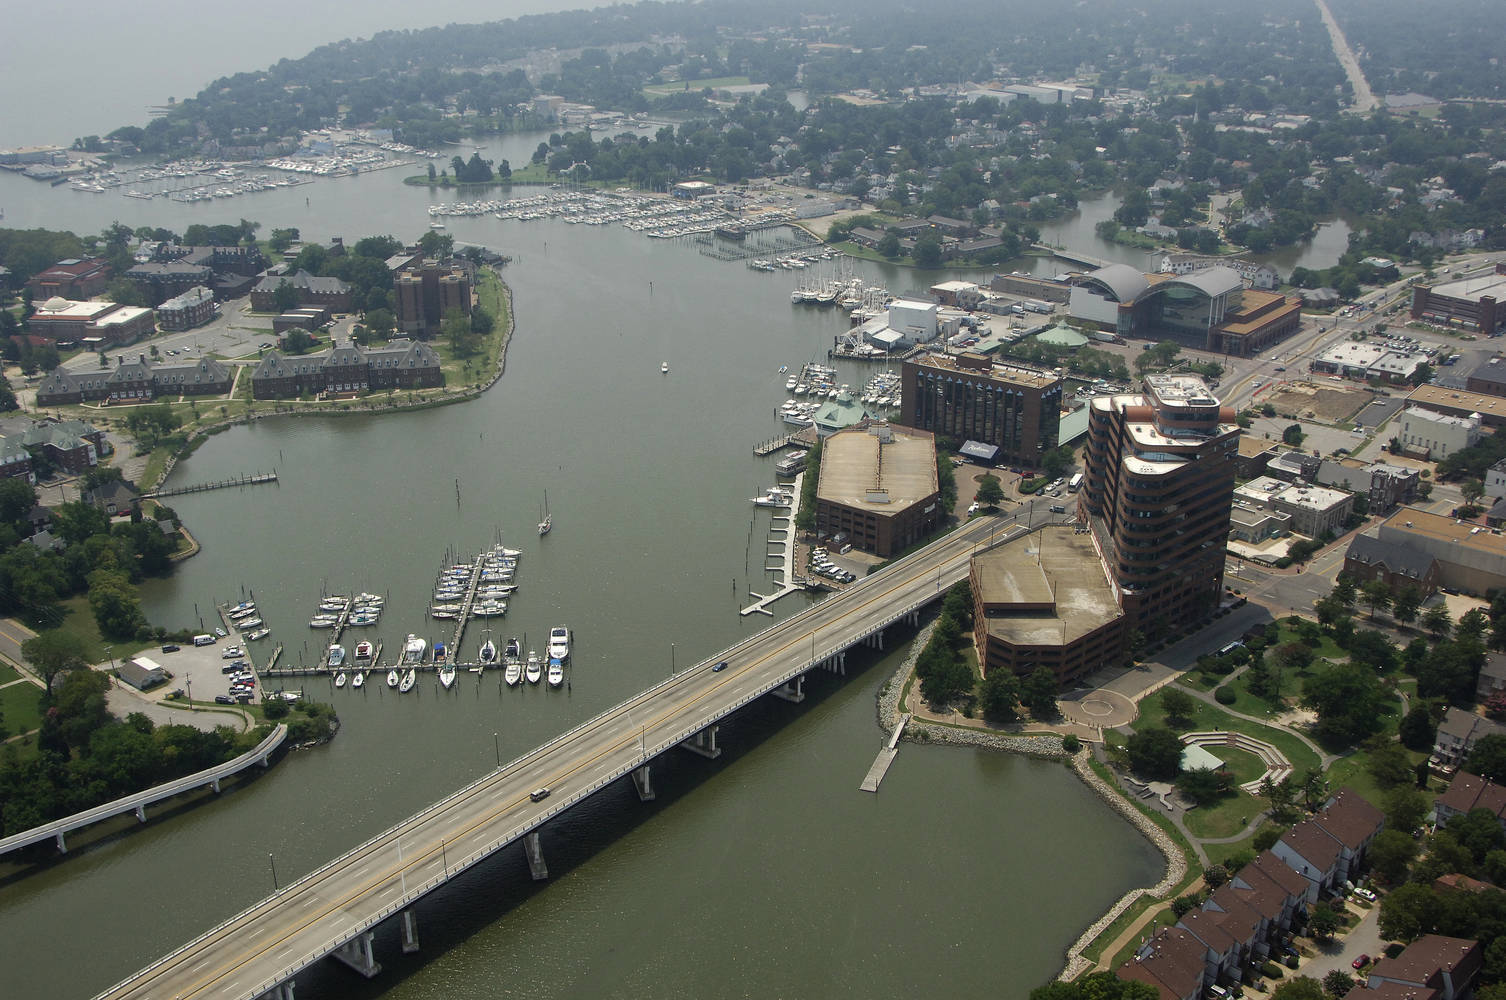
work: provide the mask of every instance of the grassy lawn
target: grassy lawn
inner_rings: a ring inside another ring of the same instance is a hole
[[[0,684],[2,684],[19,679],[21,675],[14,667],[7,663],[0,662]]]
[[[0,689],[0,717],[3,717],[3,724],[12,736],[38,729],[42,720],[39,708],[39,701],[42,695],[42,689],[28,682]]]
[[[86,658],[92,663],[107,663],[112,656],[117,662],[155,645],[151,642],[106,640],[100,633],[86,595],[80,594],[61,601],[59,606],[65,615],[59,622],[40,622],[27,620],[27,624],[36,631],[53,628],[63,628],[77,635],[84,645]],[[107,646],[112,648],[109,655],[105,651]]]
[[[1370,754],[1361,750],[1335,761],[1326,774],[1332,791],[1346,786],[1351,788],[1373,804],[1379,806],[1383,803],[1386,791],[1375,782],[1368,769]],[[1414,765],[1427,757],[1425,753],[1406,751],[1408,758]]]
[[[1257,829],[1254,833],[1238,841],[1226,844],[1205,845],[1205,851],[1213,863],[1222,863],[1243,851],[1254,851],[1254,841],[1261,831]],[[1270,824],[1266,824],[1262,829]]]
[[[1314,651],[1316,657],[1324,657],[1337,661],[1343,661],[1348,659],[1348,653],[1337,645],[1329,634],[1324,633]],[[1285,624],[1284,619],[1279,629],[1280,636],[1276,646],[1302,641],[1298,631]],[[1357,622],[1357,628],[1362,627]]]
[[[659,98],[682,92],[698,93],[706,88],[715,89],[728,87],[749,85],[751,81],[747,76],[729,76],[723,77],[684,81],[673,81],[645,86],[642,92],[650,98]]]
[[[1280,749],[1298,772],[1318,767],[1319,761],[1318,755],[1294,736],[1286,732],[1231,716],[1220,709],[1198,700],[1189,731],[1232,730],[1247,734],[1270,743]],[[1146,728],[1165,724],[1160,699],[1153,696],[1140,703],[1141,714],[1135,728],[1141,732]]]

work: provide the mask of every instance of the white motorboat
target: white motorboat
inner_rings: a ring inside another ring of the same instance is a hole
[[[486,665],[495,661],[497,653],[496,646],[489,637],[481,646],[479,652],[480,661]]]
[[[570,655],[570,631],[567,626],[562,625],[551,628],[548,651],[548,656],[552,659],[567,660]]]
[[[665,375],[669,374],[670,368],[667,361],[666,361],[661,364],[661,373]]]
[[[346,685],[347,679],[346,672],[342,671],[335,676],[334,685],[337,689],[342,688]]]
[[[525,677],[529,684],[535,684],[539,682],[543,675],[542,664],[537,651],[530,650],[525,669]]]
[[[242,637],[248,641],[255,641],[266,638],[270,633],[270,629],[266,628],[260,628],[255,631]]]
[[[410,633],[405,643],[403,655],[403,661],[410,664],[422,662],[427,648],[427,641]]]
[[[373,649],[372,642],[363,640],[357,643],[354,656],[356,661],[368,661],[372,658]]]
[[[456,672],[453,664],[447,663],[439,669],[439,679],[443,687],[447,689],[453,686],[455,680]]]
[[[405,693],[411,690],[416,683],[417,677],[416,668],[410,667],[403,675],[398,687],[399,693]]]
[[[253,617],[236,623],[238,629],[254,629],[264,624],[263,619],[257,617]]]
[[[332,644],[328,650],[327,663],[330,668],[338,668],[343,664],[346,656],[346,651],[343,646],[336,644]]]
[[[759,507],[780,508],[792,506],[792,500],[782,492],[771,490],[760,496],[750,498],[750,502]]]
[[[551,657],[548,664],[547,673],[547,681],[550,687],[557,688],[562,685],[564,678],[563,664],[558,658]]]
[[[389,688],[394,688],[398,687],[401,678],[398,670],[395,668],[388,670],[387,677],[387,684]]]
[[[522,668],[521,661],[515,657],[507,659],[504,671],[504,680],[508,686],[515,686],[520,682],[522,674]]]
[[[365,675],[364,671],[356,671],[353,675],[351,682],[352,688],[360,688],[364,687]]]
[[[521,649],[519,640],[516,636],[509,639],[504,650],[504,658],[508,660],[521,660]]]

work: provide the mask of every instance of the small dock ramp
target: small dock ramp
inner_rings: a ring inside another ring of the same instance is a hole
[[[880,751],[860,786],[860,790],[876,793],[883,778],[897,754],[897,743],[912,715],[906,712],[900,719],[887,743]]]

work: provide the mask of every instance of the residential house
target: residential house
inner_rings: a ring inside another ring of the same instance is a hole
[[[1209,981],[1207,975],[1207,946],[1189,932],[1178,926],[1157,932],[1137,952],[1134,958],[1122,964],[1116,972],[1119,978],[1147,983],[1157,989],[1161,1000],[1202,1000],[1204,988]]]
[[[140,507],[140,493],[130,484],[120,480],[113,480],[100,484],[82,492],[83,501],[96,507],[110,517],[127,516]]]
[[[1430,766],[1444,774],[1451,774],[1462,765],[1476,741],[1485,735],[1506,735],[1506,727],[1477,715],[1455,707],[1449,707],[1439,726],[1432,755],[1429,761]]]
[[[1483,965],[1483,953],[1478,941],[1427,933],[1413,942],[1394,958],[1383,958],[1374,965],[1367,978],[1367,985],[1374,986],[1389,983],[1416,989],[1438,990],[1438,1000],[1453,1000],[1470,996]]]
[[[53,467],[71,474],[82,473],[97,465],[101,455],[105,453],[104,432],[83,421],[75,420],[46,420],[35,424],[21,435],[20,442],[32,455],[34,460],[43,459]]]
[[[1437,800],[1435,807],[1438,825],[1443,826],[1456,816],[1466,814],[1476,809],[1485,809],[1496,815],[1506,831],[1506,787],[1467,771],[1460,770],[1453,777],[1443,795]]]
[[[1477,700],[1483,703],[1496,694],[1506,690],[1506,654],[1487,652],[1484,663],[1477,680]]]
[[[1395,592],[1409,585],[1417,586],[1425,599],[1438,588],[1440,567],[1437,559],[1429,553],[1370,535],[1355,535],[1345,554],[1344,572],[1352,577],[1358,585],[1377,579],[1383,581]]]

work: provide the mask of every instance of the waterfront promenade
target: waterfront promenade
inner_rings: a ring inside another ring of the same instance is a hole
[[[375,975],[380,967],[370,949],[370,928],[403,912],[413,901],[504,847],[522,842],[538,870],[544,864],[544,848],[535,833],[550,819],[610,783],[633,773],[640,794],[652,795],[647,765],[657,756],[682,744],[714,755],[716,722],[770,691],[798,698],[800,677],[811,669],[839,663],[844,650],[913,615],[966,574],[972,554],[1027,529],[1002,518],[980,518],[835,596],[761,632],[619,704],[369,840],[106,991],[100,997],[258,997],[280,991],[299,971],[333,953],[366,974]],[[728,668],[714,672],[712,663],[727,660]]]

